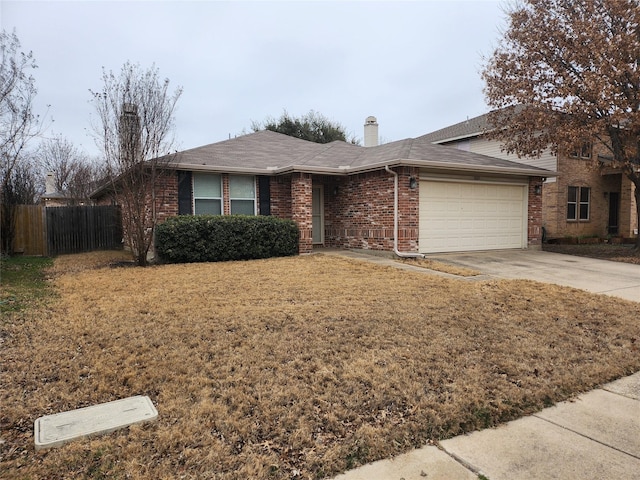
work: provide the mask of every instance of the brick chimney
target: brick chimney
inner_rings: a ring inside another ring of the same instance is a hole
[[[378,146],[379,141],[378,138],[378,125],[376,117],[370,116],[366,118],[364,126],[364,146],[369,147]]]
[[[129,164],[136,163],[140,160],[138,157],[140,150],[141,132],[140,119],[137,105],[130,103],[123,103],[119,126],[120,142],[121,154],[124,160]]]

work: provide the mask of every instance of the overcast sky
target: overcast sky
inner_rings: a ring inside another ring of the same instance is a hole
[[[0,0],[0,17],[2,29],[16,32],[25,51],[32,51],[39,68],[35,71],[38,114],[47,111],[53,122],[43,136],[63,135],[92,156],[99,152],[90,134],[93,111],[89,90],[101,90],[103,68],[118,72],[125,62],[139,63],[145,69],[155,63],[161,76],[169,79],[172,86],[184,88],[176,110],[176,149],[182,150],[212,143],[251,131],[251,122],[280,116],[284,110],[297,117],[312,109],[343,125],[350,134],[362,139],[364,119],[371,114],[378,118],[379,134],[385,142],[415,137],[486,112],[480,73],[484,56],[490,56],[506,23],[500,2],[480,0],[385,1],[233,1],[22,1]]]

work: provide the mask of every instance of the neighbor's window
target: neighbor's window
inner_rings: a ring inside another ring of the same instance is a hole
[[[204,174],[194,173],[193,179],[194,212],[196,215],[203,214],[222,215],[222,180],[220,175],[214,174]]]
[[[590,142],[584,142],[581,147],[580,151],[575,151],[571,153],[571,156],[575,158],[590,159],[592,155],[592,143]]]
[[[569,186],[568,191],[567,216],[567,220],[580,221],[584,221],[589,220],[590,208],[590,187],[583,187]]]
[[[255,177],[251,176],[233,175],[229,175],[229,189],[230,211],[231,214],[255,215],[256,211]]]

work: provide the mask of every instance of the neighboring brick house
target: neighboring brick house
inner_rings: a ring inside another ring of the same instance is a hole
[[[92,205],[93,203],[91,199],[87,198],[78,198],[62,192],[57,191],[55,186],[54,173],[48,172],[45,181],[45,193],[40,198],[40,203],[46,207],[56,207],[77,206]]]
[[[156,209],[160,219],[179,214],[244,214],[271,215],[294,220],[300,229],[300,253],[309,253],[316,246],[394,251],[398,254],[537,247],[541,244],[541,196],[539,192],[542,179],[555,175],[553,171],[435,145],[421,139],[407,139],[378,146],[363,147],[344,142],[318,144],[269,131],[262,131],[180,152],[173,156],[169,175],[164,176],[162,191],[157,197]]]
[[[598,168],[592,160],[594,156],[606,154],[601,145],[585,144],[583,150],[570,155],[563,154],[553,155],[546,153],[539,158],[519,158],[515,155],[503,152],[499,141],[486,139],[482,134],[491,128],[485,114],[433,132],[418,138],[437,144],[529,165],[556,171],[558,177],[548,177],[543,184],[542,193],[542,221],[547,239],[588,236],[633,238],[639,233],[634,194],[634,184],[619,170]]]

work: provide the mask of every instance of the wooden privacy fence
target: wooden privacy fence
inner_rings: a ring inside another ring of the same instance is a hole
[[[120,210],[117,206],[73,206],[63,207],[19,206],[17,211],[16,226],[16,234],[14,242],[14,252],[29,255],[51,255],[77,253],[90,251],[122,248],[122,226]]]
[[[46,255],[47,248],[46,241],[46,234],[45,211],[44,207],[37,205],[17,205],[15,213],[15,234],[13,242],[13,249],[15,253],[22,253],[26,255]]]

